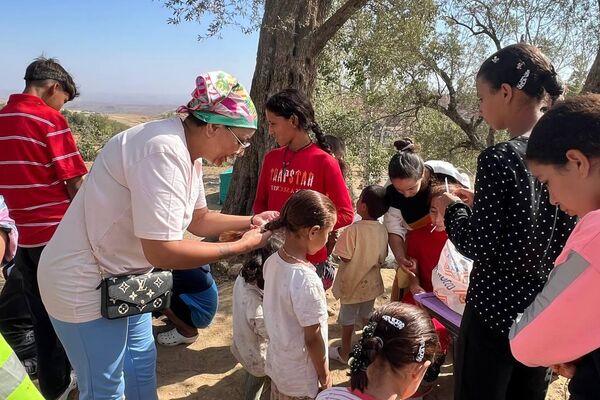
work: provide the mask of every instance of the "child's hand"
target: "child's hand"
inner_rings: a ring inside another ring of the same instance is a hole
[[[416,275],[417,271],[417,260],[411,257],[407,256],[401,259],[400,258],[399,267],[400,267],[404,270],[411,275]]]
[[[457,188],[454,192],[453,194],[458,197],[470,207],[474,206],[473,205],[474,197],[474,191],[473,189],[463,188]]]
[[[414,297],[415,294],[425,293],[425,291],[418,283],[414,283],[410,285],[410,290]]]
[[[319,378],[319,392],[332,387],[332,376],[329,370],[327,370],[326,373],[325,377],[321,378]]]
[[[575,364],[571,363],[560,363],[562,364],[557,364],[550,367],[553,371],[555,374],[560,375],[569,379],[573,378],[574,374],[575,374],[576,368]]]

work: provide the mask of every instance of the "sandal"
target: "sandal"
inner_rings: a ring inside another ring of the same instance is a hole
[[[68,400],[72,399],[75,393],[78,393],[77,382],[77,377],[74,371],[71,371],[69,384],[65,390],[61,393],[57,399],[58,400]]]
[[[167,346],[175,346],[181,344],[190,344],[194,343],[197,339],[199,335],[197,334],[192,337],[186,337],[182,335],[178,332],[176,328],[169,331],[160,333],[157,336],[157,342],[162,345]]]
[[[347,361],[341,358],[340,351],[341,347],[337,346],[335,347],[329,347],[328,351],[329,357],[330,359],[335,360],[343,364],[347,364]]]

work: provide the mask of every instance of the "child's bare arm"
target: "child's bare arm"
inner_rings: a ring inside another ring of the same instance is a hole
[[[331,387],[332,383],[327,358],[325,352],[325,345],[321,333],[321,329],[319,324],[304,327],[304,342],[312,362],[317,372],[319,381],[319,388],[323,389]]]

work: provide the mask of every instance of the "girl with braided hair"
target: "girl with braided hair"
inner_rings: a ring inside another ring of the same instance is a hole
[[[352,351],[350,362],[350,388],[335,387],[324,391],[317,396],[317,400],[373,400],[406,399],[415,393],[428,368],[434,360],[440,346],[438,337],[430,318],[426,312],[415,306],[398,302],[393,302],[376,309],[364,329],[361,338]]]
[[[307,96],[295,89],[286,89],[270,97],[266,104],[266,114],[269,124],[269,131],[280,147],[266,154],[263,162],[253,208],[254,213],[260,213],[267,210],[280,211],[292,194],[300,190],[307,189],[314,190],[327,196],[337,207],[337,222],[334,231],[352,223],[354,216],[352,202],[338,161],[332,156],[330,147],[315,118],[313,106]],[[333,282],[334,268],[327,262],[328,256],[325,245],[320,251],[308,258],[317,268],[317,272],[323,281],[325,289],[329,288]],[[311,137],[311,134],[315,136],[316,144]]]
[[[271,400],[306,400],[315,398],[319,389],[331,388],[331,376],[329,369],[327,352],[328,334],[328,319],[327,304],[324,289],[313,264],[308,261],[307,255],[312,255],[322,249],[336,221],[336,208],[329,198],[322,194],[312,190],[300,190],[292,195],[283,208],[279,219],[266,224],[264,229],[269,230],[283,229],[285,237],[284,242],[280,249],[266,260],[263,267],[264,285],[263,307],[265,325],[269,340],[266,356],[265,372],[271,379]]]

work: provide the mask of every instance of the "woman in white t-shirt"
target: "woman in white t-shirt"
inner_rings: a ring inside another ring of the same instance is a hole
[[[351,383],[349,388],[334,387],[326,390],[317,395],[317,400],[384,400],[393,399],[400,400],[410,398],[417,389],[440,347],[438,336],[428,314],[416,306],[398,302],[392,302],[375,310],[368,323],[363,330],[362,337],[351,353],[350,366]]]
[[[245,229],[261,225],[276,217],[277,213],[263,213],[252,217],[236,216],[208,212],[202,180],[202,158],[218,166],[229,158],[243,153],[257,126],[255,108],[243,86],[233,77],[223,72],[210,72],[197,78],[192,100],[178,111],[188,113],[186,119],[175,118],[145,123],[122,132],[109,141],[95,160],[94,166],[41,257],[38,274],[40,293],[55,329],[77,374],[81,400],[92,399],[121,399],[125,393],[127,400],[156,400],[156,353],[151,327],[151,313],[119,319],[108,320],[101,317],[99,284],[102,276],[116,276],[149,272],[152,268],[189,269],[236,254],[241,254],[265,244],[270,234],[251,228],[239,241],[230,243],[209,243],[183,239],[186,230],[197,236],[214,236],[224,231]]]

